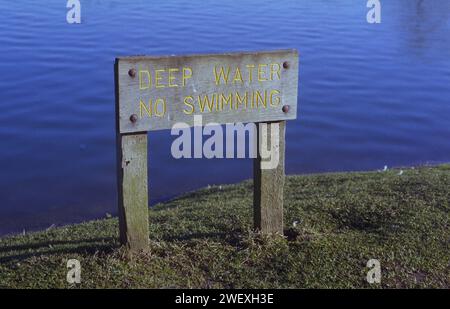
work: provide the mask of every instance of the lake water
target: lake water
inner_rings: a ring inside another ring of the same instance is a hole
[[[238,1],[187,0],[137,1],[97,0],[81,1],[82,24],[76,25],[66,23],[66,0],[49,0],[42,4],[37,1],[0,1],[0,234],[11,233],[102,217],[107,213],[116,214],[116,187],[113,62],[115,57],[121,55],[150,54],[156,55],[295,48],[300,51],[299,118],[287,124],[287,174],[380,169],[386,166],[406,166],[450,161],[450,0],[382,0],[382,24],[368,24],[366,20],[366,0]],[[209,184],[232,183],[252,177],[251,160],[174,160],[170,154],[171,137],[169,131],[158,131],[149,134],[150,198],[151,204]]]

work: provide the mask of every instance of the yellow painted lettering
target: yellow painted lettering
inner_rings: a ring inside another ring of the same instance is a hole
[[[158,98],[155,102],[155,108],[154,113],[155,111],[155,116],[162,117],[165,115],[166,109],[166,100],[162,98]],[[160,107],[159,109],[160,103],[162,106],[162,111],[160,111]]]
[[[193,113],[195,109],[193,103],[193,97],[191,96],[186,96],[184,99],[184,104],[190,108],[190,109],[188,112],[185,108],[183,111],[185,114],[189,115]]]
[[[274,80],[273,77],[273,76],[275,73],[278,77],[279,80],[281,78],[280,73],[281,66],[277,63],[272,63],[270,66],[270,80]]]
[[[159,70],[155,70],[155,87],[158,88],[163,88],[166,86],[162,84],[160,84],[160,79],[161,81],[163,77],[159,74],[166,71],[163,69],[157,69]]]
[[[265,72],[265,67],[267,67],[267,64],[259,64],[258,67],[258,81],[262,82],[263,81],[267,81],[267,79],[262,75],[265,75],[266,71]]]
[[[237,93],[236,91],[235,98],[236,96],[236,101],[235,108],[238,109],[240,104],[243,104],[245,101],[245,106],[247,109],[248,101],[248,95],[247,90],[242,98],[238,91]]]
[[[168,72],[168,86],[171,87],[178,87],[178,84],[172,82],[177,78],[171,73],[179,72],[178,71],[180,70],[177,68],[170,68]]]
[[[218,67],[214,66],[214,72],[215,80],[215,84],[218,85],[220,84],[221,76],[224,81],[226,85],[228,83],[228,79],[230,70],[230,67],[227,67],[227,72],[225,75],[224,68],[222,67],[220,67],[220,71],[218,72],[217,73],[217,68]]]
[[[249,76],[249,82],[251,83],[253,79],[253,70],[255,66],[256,65],[250,64],[245,66],[247,67],[248,70]]]
[[[205,94],[203,97],[203,100],[202,98],[199,94],[198,99],[198,104],[202,113],[204,112],[206,106],[208,106],[208,108],[210,112],[213,110],[214,102],[215,97],[214,99],[215,94],[213,94],[210,100],[209,95]]]
[[[220,95],[220,104],[221,110],[223,110],[224,102],[226,103],[224,104],[229,104],[231,110],[232,108],[232,97],[231,93],[227,96],[225,96],[222,92]]]
[[[267,108],[266,92],[268,91],[264,91],[264,95],[263,97],[261,93],[259,93],[261,92],[257,90],[255,91],[256,97],[256,107],[260,106],[259,105],[259,102],[261,102],[264,107]]]
[[[140,118],[144,118],[143,111],[145,111],[147,116],[150,117],[152,116],[152,102],[149,98],[148,109],[145,103],[140,99],[139,106],[140,114]]]
[[[280,94],[280,91],[275,89],[270,91],[270,99],[269,97],[270,105],[272,106],[276,106],[280,104],[281,99],[278,95]],[[275,100],[275,104],[273,103]],[[276,96],[275,98],[273,97]]]
[[[183,68],[182,75],[182,86],[184,87],[186,84],[187,79],[191,78],[193,74],[192,69],[188,67],[184,67],[186,68]]]
[[[242,75],[240,71],[239,67],[237,67],[235,73],[234,77],[233,82],[234,83],[238,82],[243,83]]]
[[[145,70],[139,70],[139,89],[141,90],[145,89],[149,89],[151,86],[151,77],[149,71]],[[147,77],[145,83],[143,76],[145,76]]]

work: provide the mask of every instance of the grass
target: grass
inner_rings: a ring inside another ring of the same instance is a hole
[[[206,188],[156,206],[150,210],[150,249],[129,259],[118,243],[118,223],[116,217],[29,234],[0,239],[0,288],[11,288],[194,288],[370,288],[374,287],[393,288],[425,287],[450,288],[450,234],[449,230],[450,164],[442,166],[407,169],[400,175],[399,171],[327,174],[288,177],[285,190],[285,225],[287,237],[268,237],[252,232],[252,185],[249,181],[234,185]],[[75,285],[66,283],[67,259],[78,259],[82,267],[82,284]],[[370,284],[366,282],[367,261],[373,258],[380,260],[382,272],[381,284]]]

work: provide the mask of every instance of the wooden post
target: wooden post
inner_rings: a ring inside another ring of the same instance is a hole
[[[254,168],[253,172],[254,176],[254,194],[253,198],[254,210],[254,225],[255,229],[259,230],[263,233],[274,234],[283,234],[283,203],[285,175],[285,131],[286,121],[267,123],[267,130],[262,130],[260,124],[257,125],[257,147],[258,151],[257,158],[254,159]],[[260,157],[261,138],[267,138],[267,144],[273,152],[279,146],[279,158],[278,165],[272,169],[266,169],[262,168],[262,164],[265,160]],[[272,130],[278,130],[279,136],[279,145],[272,140]]]
[[[132,251],[136,251],[148,248],[149,238],[148,207],[147,166],[147,132],[139,134],[127,135],[118,134],[118,160],[117,164],[118,174],[118,195],[120,239],[121,244],[125,245]]]
[[[128,248],[131,252],[142,250],[148,248],[149,240],[148,204],[147,145],[147,132],[139,132],[128,134],[120,134],[120,92],[118,80],[118,61],[115,62],[115,88],[116,110],[116,120],[117,176],[118,202],[120,242]]]

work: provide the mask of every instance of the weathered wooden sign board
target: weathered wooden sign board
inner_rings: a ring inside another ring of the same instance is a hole
[[[275,233],[283,233],[284,144],[285,120],[295,119],[297,114],[298,64],[298,53],[294,50],[183,56],[169,56],[155,57],[151,56],[119,57],[115,61],[116,120],[118,171],[119,213],[121,242],[131,249],[144,249],[148,244],[149,229],[148,224],[147,148],[147,132],[152,130],[171,129],[175,123],[182,122],[192,126],[194,122],[194,115],[202,115],[204,123],[267,122],[270,130],[279,129],[280,145],[270,145],[274,147],[279,147],[280,155],[278,166],[272,170],[261,170],[261,157],[254,159],[254,211],[255,227],[264,232]]]

